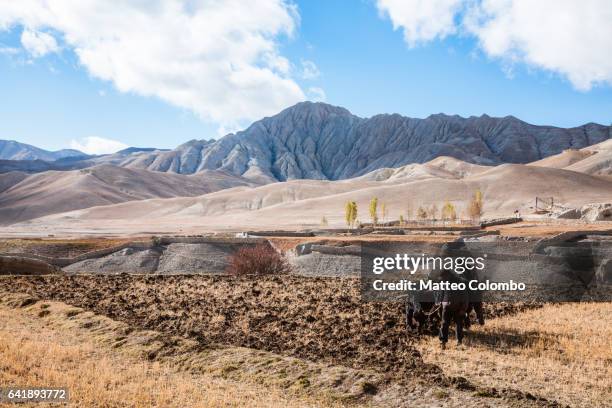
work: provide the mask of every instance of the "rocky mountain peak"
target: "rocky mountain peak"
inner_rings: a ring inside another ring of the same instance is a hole
[[[301,102],[274,115],[255,122],[246,129],[215,140],[191,140],[170,151],[154,151],[113,158],[111,162],[119,166],[185,174],[191,174],[209,170],[219,170],[262,183],[298,179],[325,179],[334,180],[356,177],[381,168],[395,168],[414,163],[424,163],[441,156],[447,156],[475,164],[494,165],[505,163],[530,163],[561,152],[569,148],[583,148],[612,138],[611,127],[593,124],[567,129],[557,127],[531,125],[512,116],[498,118],[485,115],[466,118],[456,115],[436,114],[423,119],[410,118],[397,114],[381,114],[366,118],[361,118],[350,113],[347,109],[320,102]]]
[[[290,114],[293,117],[302,117],[311,115],[315,115],[323,117],[335,115],[340,116],[355,116],[345,108],[338,106],[336,106],[322,102],[318,102],[304,101],[287,108],[274,116],[282,117]]]

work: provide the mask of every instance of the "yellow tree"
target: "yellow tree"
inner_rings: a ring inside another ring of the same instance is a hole
[[[478,221],[483,213],[484,197],[481,191],[477,189],[474,194],[468,206],[468,211],[470,216],[473,221]]]
[[[345,205],[345,221],[347,225],[347,227],[351,228],[352,218],[352,212],[353,210],[351,201],[347,201]]]
[[[383,203],[385,202],[381,203],[381,214],[383,223],[387,221],[386,220],[388,214],[388,210],[386,204],[387,203]]]
[[[376,226],[378,222],[378,199],[375,197],[371,199],[369,206],[369,211],[370,217],[372,221],[373,227],[377,227]]]
[[[348,227],[351,228],[353,227],[357,218],[357,211],[358,213],[357,205],[355,201],[348,201],[345,205],[345,223],[346,221]]]
[[[455,206],[451,202],[447,201],[446,201],[442,209],[442,217],[444,221],[453,221],[457,218]]]

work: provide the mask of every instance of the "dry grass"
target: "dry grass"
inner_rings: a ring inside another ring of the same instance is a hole
[[[221,348],[203,349],[193,340],[164,335],[154,331],[131,330],[123,323],[56,301],[36,301],[25,295],[10,295],[0,299],[0,385],[40,385],[70,388],[72,406],[83,407],[288,407],[324,407],[359,406],[413,408],[463,408],[469,406],[496,408],[543,407],[536,402],[523,399],[502,399],[446,387],[418,382],[410,383],[388,383],[389,387],[366,399],[345,399],[333,393],[334,384],[341,378],[359,377],[363,380],[373,379],[366,371],[356,372],[343,366],[329,366],[246,348]],[[353,388],[361,388],[367,383],[356,381]]]
[[[467,336],[463,346],[451,346],[445,351],[441,351],[438,340],[432,338],[422,341],[421,348],[425,360],[440,365],[448,375],[464,375],[476,383],[497,388],[509,387],[529,392],[576,407],[612,407],[612,303],[584,303],[579,304],[547,305],[540,309],[488,321],[485,327],[475,327]]]
[[[82,407],[273,407],[281,406],[290,407],[324,406],[331,405],[323,401],[290,396],[280,390],[249,384],[240,383],[204,374],[190,374],[166,363],[152,362],[130,357],[113,349],[71,331],[59,330],[50,323],[27,314],[22,310],[0,308],[0,383],[4,386],[42,386],[69,387],[72,405]]]

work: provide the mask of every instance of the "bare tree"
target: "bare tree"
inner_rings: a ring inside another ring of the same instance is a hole
[[[326,217],[324,216],[323,216],[320,221],[320,226],[323,227],[327,227],[328,225],[328,221]]]
[[[429,210],[429,214],[433,225],[435,222],[438,218],[438,208],[436,204],[435,203],[431,205]]]
[[[427,210],[426,210],[421,206],[419,206],[417,210],[417,214],[416,214],[418,218],[424,220],[427,218],[428,214]]]

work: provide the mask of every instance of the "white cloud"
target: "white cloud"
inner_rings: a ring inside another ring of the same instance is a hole
[[[63,48],[73,49],[81,63],[92,76],[112,82],[119,91],[159,98],[174,105],[194,112],[205,120],[216,122],[223,126],[272,114],[305,98],[304,92],[290,75],[291,62],[279,53],[278,42],[280,37],[293,35],[299,22],[297,8],[286,0],[263,0],[247,3],[241,0],[214,1],[210,0],[159,0],[155,1],[125,0],[117,3],[104,0],[88,0],[68,2],[61,0],[0,0],[0,29],[9,30],[22,25],[27,34],[28,51],[36,53],[48,52],[53,48],[34,47],[30,37],[46,41],[45,32],[52,32],[61,42]]]
[[[18,48],[10,47],[0,46],[0,55],[13,56],[19,54],[20,50]]]
[[[322,88],[318,87],[309,87],[308,92],[309,100],[315,102],[322,102],[326,101],[326,94],[324,90]]]
[[[505,72],[513,72],[512,66],[520,63],[559,74],[569,80],[576,89],[589,90],[593,85],[604,84],[612,85],[612,2],[607,0],[537,0],[464,0],[460,5],[455,1],[436,0],[423,5],[424,1],[406,1],[378,0],[378,9],[389,14],[395,29],[402,27],[407,43],[411,46],[455,33],[465,35],[475,36],[485,54],[492,58],[499,59]],[[433,12],[433,3],[438,3]]]
[[[57,52],[59,49],[56,39],[51,35],[44,32],[26,29],[22,32],[21,39],[21,45],[35,58],[41,57],[47,54]]]
[[[437,39],[442,39],[451,34],[456,33],[456,28],[454,20],[456,14],[460,8],[461,4],[461,0],[377,0],[377,6],[380,12],[389,16],[395,30],[402,28],[405,41],[411,47],[426,42]]]
[[[470,10],[466,19],[466,29],[478,37],[481,47],[489,56],[503,59],[507,62],[523,62],[533,66],[562,74],[579,90],[588,90],[596,83],[605,83],[612,84],[612,3],[608,0],[540,0],[536,1],[514,0],[486,0]]]
[[[315,79],[319,77],[320,75],[320,71],[315,63],[311,61],[307,60],[303,60],[301,61],[302,67],[302,78],[308,80]]]
[[[119,141],[93,136],[89,137],[86,137],[79,140],[71,140],[70,145],[71,149],[76,149],[88,154],[102,154],[113,153],[128,147],[129,146]]]

